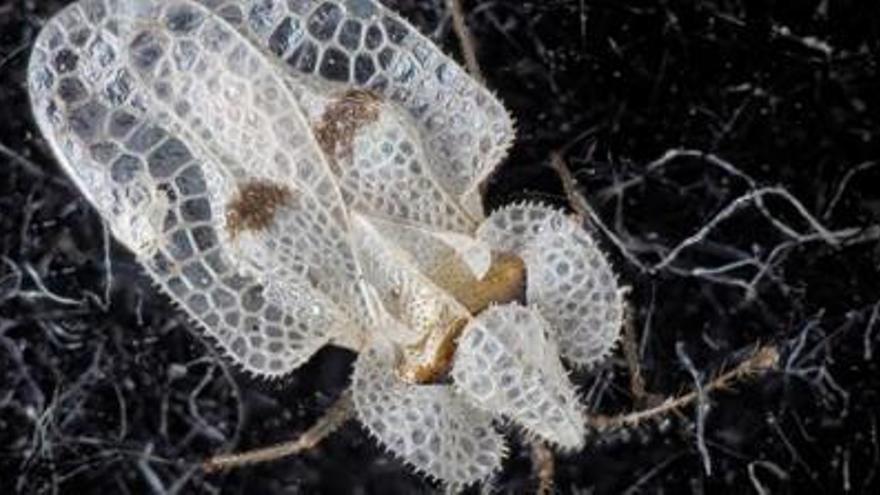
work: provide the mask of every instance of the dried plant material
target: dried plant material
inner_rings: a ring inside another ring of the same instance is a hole
[[[767,346],[757,349],[753,355],[734,368],[720,375],[702,386],[702,390],[689,392],[677,397],[668,398],[658,405],[648,409],[628,413],[617,416],[592,415],[587,418],[587,423],[591,426],[601,430],[637,425],[645,421],[662,419],[667,414],[689,406],[700,399],[700,395],[731,387],[736,382],[753,377],[776,368],[779,363],[779,353],[776,348]]]
[[[354,406],[350,393],[344,393],[326,412],[318,422],[293,441],[259,450],[238,454],[221,455],[210,459],[204,462],[202,467],[207,472],[215,472],[251,464],[255,464],[273,460],[307,451],[318,445],[322,439],[333,433],[354,415]]]

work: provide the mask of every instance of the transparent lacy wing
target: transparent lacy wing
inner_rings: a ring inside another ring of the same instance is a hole
[[[428,166],[444,188],[475,218],[483,219],[478,186],[504,158],[514,136],[513,124],[505,109],[494,96],[406,21],[374,0],[249,0],[239,1],[201,0],[227,19],[268,52],[283,60],[296,77],[310,77],[348,87],[368,89],[403,107],[414,120],[428,150]]]
[[[413,345],[446,335],[448,329],[458,322],[468,318],[468,312],[451,296],[436,285],[418,269],[418,264],[413,261],[420,254],[406,252],[406,247],[390,228],[393,223],[355,213],[351,213],[353,246],[366,280],[370,283],[381,303],[381,307],[397,320],[404,324],[406,338],[401,339],[402,333],[392,339],[398,344]],[[376,330],[383,331],[380,324]],[[384,338],[390,338],[387,333]]]
[[[486,480],[499,469],[505,453],[503,438],[492,428],[490,415],[470,406],[447,385],[416,385],[402,381],[395,373],[397,358],[392,345],[378,338],[373,345],[362,353],[355,364],[353,379],[353,397],[358,417],[372,435],[397,456],[418,470],[455,488]]]
[[[492,263],[492,253],[488,243],[472,237],[454,232],[430,230],[421,225],[402,222],[394,219],[377,217],[369,217],[369,223],[382,238],[390,240],[405,253],[406,258],[424,275],[442,288],[448,288],[448,285],[459,281],[464,285],[485,275]]]
[[[337,84],[317,79],[288,78],[288,84],[308,119],[318,143],[339,183],[345,202],[349,208],[376,216],[384,216],[417,223],[437,229],[471,232],[476,228],[476,223],[441,186],[428,166],[428,160],[418,130],[414,127],[412,118],[404,110],[375,93],[359,89],[340,89]]]
[[[119,17],[135,78],[150,91],[156,108],[183,132],[191,133],[223,166],[212,169],[210,194],[231,247],[243,262],[260,270],[285,272],[315,286],[342,308],[352,308],[358,298],[353,286],[359,275],[349,244],[346,211],[335,179],[298,105],[279,74],[276,66],[229,24],[198,3],[187,0],[126,0]],[[278,209],[278,204],[287,202],[291,208]]]
[[[170,78],[157,76],[176,61],[175,56],[182,41],[173,31],[187,25],[189,45],[199,45],[208,29],[223,27],[192,14],[189,2],[167,2],[163,15],[154,19],[148,31],[121,33],[121,25],[134,25],[119,16],[121,6],[114,1],[84,0],[61,11],[41,30],[29,65],[28,81],[35,118],[64,169],[109,224],[114,236],[137,256],[153,279],[247,370],[263,376],[279,376],[297,367],[328,341],[346,336],[354,327],[335,302],[296,271],[296,265],[244,263],[235,257],[238,249],[228,226],[232,219],[244,229],[256,225],[273,229],[273,238],[283,245],[287,226],[298,223],[304,206],[314,212],[322,229],[305,228],[316,256],[327,256],[320,251],[337,252],[346,243],[342,227],[331,227],[338,213],[330,210],[320,188],[333,184],[315,177],[321,169],[287,169],[278,163],[249,162],[247,169],[230,162],[204,133],[219,128],[188,129],[186,119],[168,114],[162,108],[188,103],[191,107],[206,104],[193,92],[185,101],[170,93],[167,102],[159,101]],[[277,149],[291,159],[318,160],[302,146]],[[228,69],[204,63],[205,79],[225,79]],[[285,137],[294,142],[307,139],[293,123]],[[234,206],[246,202],[250,195],[257,195],[257,212]],[[265,75],[256,58],[250,57],[256,76]],[[258,98],[256,88],[240,97]],[[240,37],[228,29],[230,44]],[[234,58],[234,48],[228,45],[227,60]],[[171,12],[189,12],[181,18]]]
[[[564,358],[576,366],[592,365],[605,358],[618,339],[623,319],[623,300],[612,268],[596,244],[580,225],[560,211],[545,206],[525,203],[508,206],[493,213],[477,230],[477,236],[487,241],[495,249],[513,252],[522,255],[527,267],[527,300],[530,305],[535,305],[551,326],[553,335]]]
[[[584,423],[574,388],[563,369],[555,343],[544,334],[549,331],[547,322],[534,310],[515,303],[492,307],[480,314],[467,326],[459,343],[452,372],[455,385],[465,397],[485,411],[504,415],[525,429],[563,448],[579,450],[583,445],[585,434]]]

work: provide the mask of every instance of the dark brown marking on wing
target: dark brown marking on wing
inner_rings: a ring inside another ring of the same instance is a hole
[[[339,174],[337,159],[351,156],[354,136],[362,127],[376,121],[379,116],[381,97],[372,91],[357,89],[353,89],[344,93],[339,99],[328,106],[314,129],[315,135],[318,143],[328,160],[335,173]]]
[[[297,198],[297,194],[286,185],[263,179],[248,180],[227,205],[226,222],[226,229],[234,240],[242,231],[259,231],[264,230],[270,226],[277,212],[282,208],[292,206]]]

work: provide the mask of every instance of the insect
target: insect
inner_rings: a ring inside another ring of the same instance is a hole
[[[561,211],[531,202],[511,205],[487,215],[482,211],[480,185],[503,159],[514,137],[513,122],[499,100],[405,21],[373,0],[81,0],[60,12],[41,30],[29,65],[29,86],[35,118],[63,168],[109,225],[114,237],[131,251],[160,288],[245,371],[270,379],[291,373],[327,344],[358,351],[350,388],[358,419],[377,440],[415,469],[455,489],[489,479],[501,466],[506,446],[492,422],[504,419],[565,450],[582,448],[585,428],[577,395],[562,364],[585,368],[603,359],[617,340],[622,317],[622,297],[609,262],[580,224]]]

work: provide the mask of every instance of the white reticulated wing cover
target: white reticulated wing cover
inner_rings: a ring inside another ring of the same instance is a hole
[[[613,273],[596,245],[573,219],[541,205],[517,204],[484,218],[478,187],[503,158],[513,138],[512,121],[497,99],[409,24],[373,0],[81,0],[56,14],[39,34],[29,67],[29,86],[35,118],[66,172],[159,286],[246,371],[270,378],[292,372],[325,344],[337,344],[361,351],[352,384],[358,416],[375,437],[416,469],[456,487],[487,479],[500,465],[505,447],[491,420],[499,413],[531,432],[572,449],[582,444],[575,393],[559,361],[560,355],[574,366],[591,365],[604,356],[617,338],[622,304]],[[523,302],[476,307],[467,288],[486,286],[502,253],[522,260],[527,274]],[[452,329],[460,349],[442,377],[425,384],[399,373],[401,360],[419,349],[439,349],[448,344]],[[501,374],[486,381],[478,376],[493,371]]]

